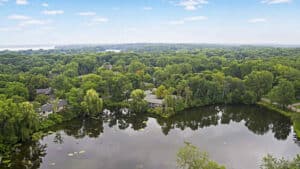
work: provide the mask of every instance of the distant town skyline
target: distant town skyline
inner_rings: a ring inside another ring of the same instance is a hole
[[[92,0],[88,1],[80,0],[65,1],[57,0],[0,0],[0,45],[31,45],[36,44],[51,45],[78,44],[109,44],[132,43],[203,43],[226,44],[277,44],[296,45],[300,44],[300,0],[294,0],[181,0],[112,0],[106,1]]]

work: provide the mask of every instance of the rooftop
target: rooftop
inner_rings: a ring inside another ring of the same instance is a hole
[[[53,104],[49,103],[42,105],[41,110],[43,112],[52,112],[53,110]],[[58,108],[62,108],[67,105],[67,101],[65,100],[60,99],[58,102]]]
[[[145,100],[149,103],[158,104],[163,104],[163,99],[158,99],[156,95],[152,94],[153,93],[149,90],[146,90],[145,93],[146,97],[143,99]]]
[[[36,89],[36,92],[37,94],[41,94],[50,95],[52,91],[52,89],[50,86],[49,88],[41,89]]]

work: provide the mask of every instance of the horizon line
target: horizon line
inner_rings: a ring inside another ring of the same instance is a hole
[[[248,46],[246,45],[253,46],[299,46],[300,48],[300,43],[295,44],[291,43],[219,43],[199,42],[119,42],[121,43],[115,42],[117,43],[66,43],[58,44],[60,43],[38,44],[0,44],[0,48],[9,47],[42,47],[40,46],[47,47],[52,46],[56,47],[63,46],[81,46],[79,45],[86,46],[92,46],[119,45],[135,45],[142,44],[161,45],[216,45],[235,46]]]

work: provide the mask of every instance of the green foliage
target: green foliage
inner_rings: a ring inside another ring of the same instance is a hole
[[[161,99],[165,97],[168,93],[168,91],[164,85],[160,85],[156,90],[155,93],[157,97]]]
[[[256,97],[255,92],[251,91],[245,91],[244,95],[242,97],[242,103],[247,104],[255,104],[257,102],[257,98]]]
[[[121,102],[118,102],[106,99],[106,100],[103,101],[103,107],[104,107],[109,110],[120,110],[122,108],[126,108],[130,107],[130,104],[129,103],[125,101]]]
[[[80,104],[83,100],[84,94],[83,90],[79,88],[72,88],[67,94],[66,92],[66,96],[68,103],[71,107],[72,111],[76,112],[77,113],[81,112],[82,110],[81,111],[81,106]]]
[[[154,107],[156,108],[151,108],[148,110],[149,112],[160,116],[161,117],[165,118],[169,118],[173,116],[174,114],[175,116],[175,110],[174,112],[173,108],[167,107]]]
[[[269,94],[269,98],[274,102],[276,102],[283,106],[283,107],[287,106],[287,105],[292,103],[295,99],[295,92],[294,87],[292,83],[286,80],[282,79],[277,86],[274,87]]]
[[[166,95],[164,99],[164,106],[167,108],[169,108],[169,111],[178,112],[182,111],[182,109],[183,111],[185,107],[184,100],[180,97],[173,95]]]
[[[115,74],[117,75],[112,75],[112,77],[109,77],[108,84],[109,88],[109,92],[111,96],[112,100],[117,101],[122,101],[129,98],[130,94],[130,90],[132,89],[132,85],[129,80],[127,76],[120,74]]]
[[[16,103],[19,103],[26,102],[26,99],[23,97],[21,96],[15,95],[10,98]]]
[[[84,116],[87,116],[94,117],[100,114],[103,108],[103,102],[99,95],[95,90],[91,89],[87,91],[85,96],[84,97],[83,102],[81,102],[81,105],[83,109]]]
[[[32,118],[29,123],[35,123],[36,119],[32,117],[25,119],[20,107],[23,102],[30,101],[36,110],[49,99],[44,95],[36,95],[36,89],[52,87],[55,97],[67,100],[71,111],[61,113],[63,120],[70,119],[78,115],[96,116],[103,108],[102,100],[97,94],[101,95],[106,109],[129,108],[139,113],[146,109],[145,104],[140,94],[132,95],[132,104],[129,104],[128,100],[135,89],[151,89],[158,87],[155,94],[161,99],[165,98],[165,106],[150,110],[164,117],[169,117],[185,108],[197,107],[206,105],[221,104],[254,104],[268,93],[272,94],[272,99],[281,104],[287,104],[291,102],[293,90],[290,83],[293,85],[296,98],[300,98],[300,49],[258,47],[210,48],[197,45],[169,45],[151,46],[134,48],[131,52],[113,53],[98,52],[100,48],[85,49],[40,51],[0,52],[0,144],[19,141],[28,137],[35,127],[29,126],[24,122]],[[62,118],[50,117],[51,119],[44,119],[41,123],[40,129],[45,129],[60,122]],[[299,119],[292,115],[295,131],[300,134]],[[109,64],[114,67],[110,70],[103,68]],[[85,93],[91,89],[95,90],[90,96]],[[282,83],[279,79],[286,79],[287,82]],[[28,126],[23,129],[23,125]]]
[[[47,129],[57,124],[53,121],[48,119],[46,119],[42,121],[40,127],[41,130]]]
[[[198,148],[195,146],[189,143],[185,143],[185,146],[179,149],[178,153],[177,154],[177,165],[182,169],[225,169],[225,167],[220,165],[215,162],[210,160],[207,153],[205,152],[200,152]]]
[[[47,103],[50,98],[49,97],[49,96],[42,94],[38,95],[37,95],[35,99],[35,101],[41,104],[42,105]]]
[[[45,134],[43,132],[39,131],[40,132],[33,133],[31,138],[32,138],[33,141],[39,141]]]
[[[263,95],[264,95],[268,93],[272,88],[273,81],[274,77],[272,73],[268,71],[254,71],[245,77],[245,84],[248,89],[249,90],[255,92],[257,102]]]
[[[83,75],[81,78],[81,85],[80,89],[81,89],[85,92],[90,89],[93,89],[100,93],[105,94],[103,93],[107,93],[107,90],[105,81],[103,81],[102,77],[96,74],[86,74],[88,75]]]
[[[146,66],[142,63],[138,61],[134,60],[135,61],[132,61],[130,65],[128,67],[128,71],[132,73],[141,74],[143,74],[143,72]]]
[[[298,138],[300,138],[300,115],[298,114],[299,115],[294,115],[292,118],[294,130]]]
[[[57,124],[64,122],[63,121],[63,116],[59,114],[55,113],[53,113],[48,116],[48,120],[50,120]]]
[[[7,83],[4,90],[3,89],[4,93],[5,94],[9,97],[16,96],[20,96],[27,100],[29,97],[29,92],[25,85],[19,82],[10,82],[8,83]]]
[[[136,113],[145,112],[147,108],[147,102],[144,100],[145,96],[144,91],[140,89],[136,89],[131,92],[130,99],[131,97],[130,105],[130,109],[131,111]]]
[[[61,123],[64,121],[64,117],[61,115],[57,113],[53,113],[49,115],[48,118],[44,119],[41,121],[40,130],[42,130],[49,129],[49,128]]]
[[[33,105],[28,102],[19,103],[15,103],[10,99],[8,100],[1,100],[0,103],[0,143],[13,144],[19,141],[25,141],[29,139],[31,134],[38,129],[39,125],[39,119],[37,114],[34,110]]]
[[[278,159],[270,155],[267,155],[267,156],[263,158],[263,162],[261,166],[259,167],[262,169],[299,169],[300,167],[300,155],[297,155],[294,159],[290,161],[284,158]]]
[[[297,80],[293,82],[293,83],[295,90],[295,95],[298,100],[300,100],[300,79]]]

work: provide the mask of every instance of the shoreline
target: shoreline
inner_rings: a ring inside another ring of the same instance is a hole
[[[285,116],[290,118],[290,119],[293,124],[293,128],[295,133],[298,138],[300,138],[300,113],[292,112],[288,110],[283,110],[273,105],[260,101],[256,103],[258,104],[256,105],[261,106],[270,110],[275,111]]]

